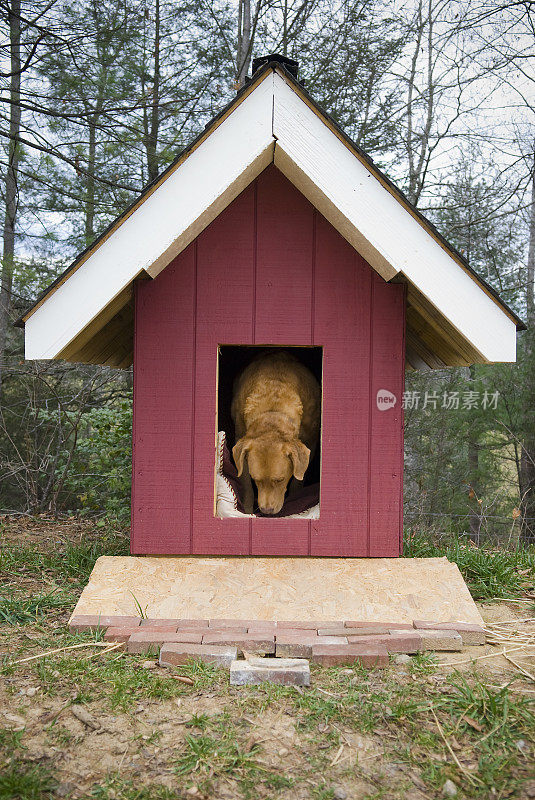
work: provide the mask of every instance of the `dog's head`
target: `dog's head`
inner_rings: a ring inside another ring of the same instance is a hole
[[[295,476],[298,480],[302,480],[308,466],[310,457],[310,450],[298,439],[287,441],[262,438],[242,437],[233,448],[232,452],[239,476],[242,474],[246,460],[250,476],[254,480],[258,490],[258,505],[262,513],[270,515],[277,514],[283,506],[286,489],[291,478]]]

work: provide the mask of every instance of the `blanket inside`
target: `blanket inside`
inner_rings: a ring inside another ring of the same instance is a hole
[[[291,498],[286,497],[285,501],[281,510],[277,515],[265,515],[258,509],[254,510],[254,515],[260,517],[267,517],[278,518],[292,516],[306,511],[319,503],[320,495],[320,483],[313,483],[315,484],[302,486]],[[232,487],[237,499],[237,506],[238,510],[244,513],[241,484],[237,474],[237,470],[232,460],[226,441],[226,436],[223,441],[222,454],[223,458],[222,473]]]

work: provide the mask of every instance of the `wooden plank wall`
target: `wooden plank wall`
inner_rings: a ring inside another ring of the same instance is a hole
[[[358,556],[395,556],[399,554],[402,518],[403,426],[401,403],[404,375],[405,290],[401,284],[386,284],[275,167],[269,167],[182,253],[155,280],[137,283],[135,303],[132,552],[138,554],[220,554]],[[219,344],[248,344],[319,345],[323,347],[323,416],[320,520],[220,520],[214,516],[214,482],[217,350]],[[377,391],[386,389],[397,396],[395,408],[380,412],[376,402]]]

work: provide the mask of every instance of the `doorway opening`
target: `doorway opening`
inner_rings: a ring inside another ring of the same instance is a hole
[[[254,360],[260,356],[272,352],[287,351],[310,371],[319,384],[321,393],[320,412],[320,432],[316,449],[305,473],[299,497],[290,497],[297,494],[290,483],[282,510],[271,518],[301,516],[310,508],[314,508],[313,515],[304,518],[319,518],[319,502],[321,475],[321,423],[323,360],[323,348],[319,346],[230,345],[218,346],[216,431],[218,438],[218,449],[216,461],[216,516],[239,516],[244,513],[241,495],[242,489],[232,457],[232,449],[236,443],[236,434],[231,412],[232,401],[235,381],[244,369]],[[226,513],[220,498],[226,487],[224,482],[219,480],[220,475],[228,485],[228,495],[237,513]],[[253,487],[255,494],[254,516],[263,516],[256,505],[257,490],[253,480]],[[224,439],[224,446],[220,445]]]

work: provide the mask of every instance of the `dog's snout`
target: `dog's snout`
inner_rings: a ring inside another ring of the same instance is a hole
[[[269,507],[265,507],[261,508],[262,513],[270,515],[277,513],[277,511],[274,507],[270,506]]]

